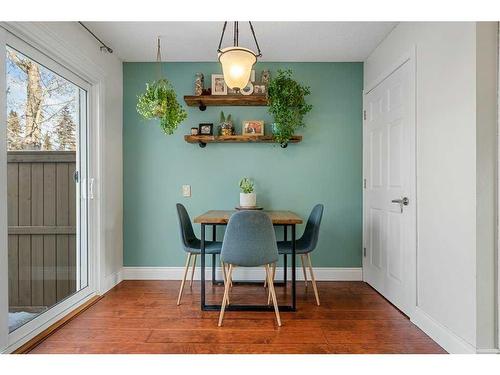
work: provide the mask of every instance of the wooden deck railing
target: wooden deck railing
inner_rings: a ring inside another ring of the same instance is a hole
[[[76,187],[73,179],[76,163],[76,154],[72,151],[8,151],[8,258],[9,284],[9,308],[51,306],[76,291],[76,258],[77,254],[76,239]]]

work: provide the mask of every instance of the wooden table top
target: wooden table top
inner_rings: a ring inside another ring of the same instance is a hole
[[[227,224],[231,215],[238,211],[232,210],[209,210],[203,214],[198,216],[194,218],[194,223],[205,224]],[[302,218],[296,214],[290,211],[262,211],[269,215],[273,223],[273,224],[282,225],[299,224],[303,223]]]

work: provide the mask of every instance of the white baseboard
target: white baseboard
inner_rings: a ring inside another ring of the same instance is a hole
[[[448,328],[444,326],[431,317],[420,308],[416,307],[410,320],[421,329],[449,353],[456,354],[471,354],[477,352],[475,347],[457,335]]]
[[[123,267],[122,280],[181,280],[184,272],[184,267]],[[362,268],[346,268],[324,267],[318,267],[313,269],[317,281],[362,281]],[[254,268],[237,268],[234,272],[234,279],[239,280],[264,280],[264,271],[263,267],[258,267]],[[302,268],[298,267],[296,272],[297,280],[304,280],[303,275]],[[283,267],[277,267],[276,276],[278,280],[283,278]],[[207,280],[211,279],[211,267],[207,267],[205,274]],[[217,277],[220,281],[222,277],[221,267],[217,267],[216,272]],[[197,266],[194,277],[198,281],[200,278],[200,272]],[[288,278],[291,278],[291,268],[288,268]]]
[[[500,354],[500,349],[477,349],[476,353],[479,354]]]

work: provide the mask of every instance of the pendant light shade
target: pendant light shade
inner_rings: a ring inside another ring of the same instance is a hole
[[[257,48],[257,53],[256,53],[249,49],[245,48],[239,46],[239,23],[234,21],[233,36],[233,46],[221,49],[222,44],[227,24],[227,20],[224,24],[220,40],[218,50],[217,48],[219,62],[221,63],[225,82],[228,87],[234,90],[241,90],[245,88],[249,82],[253,66],[256,62],[258,57],[262,56],[255,34],[252,23],[249,21],[249,26]]]
[[[257,60],[256,54],[252,51],[248,49],[240,47],[228,47],[223,49],[219,53],[219,61],[221,64],[225,83],[229,88],[241,90],[246,87],[250,79],[252,69]]]

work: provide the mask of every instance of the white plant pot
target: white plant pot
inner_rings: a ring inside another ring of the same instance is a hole
[[[240,193],[240,206],[243,207],[255,207],[256,205],[256,195],[253,191],[253,193]]]

